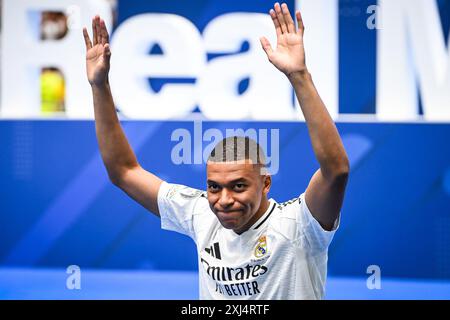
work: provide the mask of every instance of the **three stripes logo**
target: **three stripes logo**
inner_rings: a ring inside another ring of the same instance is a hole
[[[205,251],[212,256],[219,260],[221,260],[221,255],[218,241],[211,246],[209,248],[205,248]]]

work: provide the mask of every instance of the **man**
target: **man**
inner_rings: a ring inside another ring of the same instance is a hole
[[[297,29],[286,5],[276,3],[270,13],[277,33],[277,46],[275,51],[265,37],[261,38],[261,44],[270,62],[287,76],[294,88],[307,124],[313,148],[320,167],[313,176],[305,192],[296,199],[280,204],[267,197],[271,184],[271,177],[264,170],[265,158],[263,152],[255,142],[249,138],[231,137],[224,140],[215,147],[207,163],[207,192],[165,182],[140,166],[124,135],[117,117],[108,82],[110,51],[107,31],[103,20],[96,16],[93,20],[93,44],[85,28],[83,31],[87,49],[87,75],[93,91],[97,138],[104,163],[111,181],[143,206],[160,217],[163,228],[187,234],[196,242],[199,260],[200,299],[320,299],[324,296],[327,262],[327,250],[339,222],[339,215],[349,172],[349,162],[338,132],[315,88],[305,63],[303,40],[304,28],[300,12],[296,12]]]

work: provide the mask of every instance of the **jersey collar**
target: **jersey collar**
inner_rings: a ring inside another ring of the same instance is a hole
[[[276,204],[274,200],[273,199],[269,199],[269,205],[266,211],[252,226],[249,230],[256,230],[260,228],[267,220],[273,212],[276,206]]]
[[[260,230],[262,226],[268,219],[275,209],[275,208],[277,204],[272,198],[270,199],[269,200],[269,205],[265,213],[246,231],[241,234],[239,234],[235,233],[232,229],[223,229],[223,232],[225,232],[226,236],[229,241],[235,241],[237,240],[245,242],[252,238],[253,235]]]

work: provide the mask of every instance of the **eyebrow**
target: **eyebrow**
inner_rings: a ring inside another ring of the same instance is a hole
[[[226,184],[232,184],[240,182],[248,182],[247,179],[246,179],[242,177],[243,178],[239,178],[231,181]],[[211,180],[208,179],[207,182],[209,184],[216,184],[220,185],[221,184],[215,181]]]

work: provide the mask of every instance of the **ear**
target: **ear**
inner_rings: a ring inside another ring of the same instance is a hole
[[[263,190],[264,194],[266,194],[267,195],[270,190],[272,179],[271,181],[271,177],[270,175],[266,175],[264,176],[263,177],[263,187],[264,185]]]

